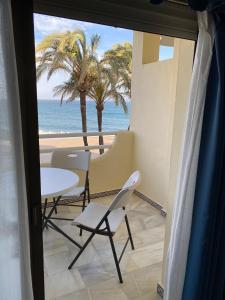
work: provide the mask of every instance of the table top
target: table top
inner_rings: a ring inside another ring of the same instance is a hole
[[[74,188],[79,182],[79,176],[77,175],[73,172],[68,170],[57,168],[41,168],[41,194],[42,198],[55,197],[62,195],[68,192]]]

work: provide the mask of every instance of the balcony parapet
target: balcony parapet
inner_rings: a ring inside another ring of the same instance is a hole
[[[98,145],[82,146],[66,147],[57,146],[58,149],[63,148],[63,149],[67,148],[73,151],[76,150],[97,150],[101,148],[107,149],[106,153],[99,155],[92,155],[90,166],[90,180],[91,194],[110,191],[120,189],[129,176],[132,171],[133,140],[133,132],[129,131],[114,131],[110,132],[89,132],[84,134],[89,137],[102,135],[103,136],[115,136],[111,144],[103,145]],[[40,141],[43,139],[68,139],[72,138],[83,137],[83,133],[71,133],[67,134],[40,134]],[[56,147],[46,146],[40,150],[40,155],[48,156],[46,160],[41,157],[41,166],[50,166],[51,157],[50,156],[52,152]],[[83,179],[82,174],[79,174],[82,183]],[[71,144],[73,144],[73,140],[71,140]]]
[[[116,136],[118,133],[123,132],[127,132],[125,131],[113,131],[107,132],[109,131],[105,132],[92,132],[82,133],[84,132],[76,133],[78,132],[70,133],[64,133],[44,134],[39,134],[39,139],[46,139],[44,140],[51,139],[58,139],[77,138],[87,137],[110,136]],[[94,144],[95,145],[83,146],[63,147],[62,146],[63,149],[72,150],[89,150],[104,149],[108,149],[110,148],[112,144],[106,144],[102,145]],[[40,153],[51,153],[56,147],[51,147],[45,146],[47,147],[40,147]],[[58,145],[57,148],[62,148]]]

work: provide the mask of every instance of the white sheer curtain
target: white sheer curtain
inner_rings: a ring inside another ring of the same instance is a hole
[[[23,151],[22,145],[21,126],[19,100],[13,37],[11,13],[9,0],[0,0],[0,300],[33,300],[29,254],[29,233],[27,212],[24,168],[22,155]]]
[[[189,106],[187,114],[186,130],[185,131],[182,155],[182,161],[178,179],[177,189],[173,217],[171,232],[171,237],[167,257],[164,285],[164,300],[181,300],[184,281],[190,236],[194,197],[196,177],[200,143],[204,107],[207,83],[211,60],[214,37],[214,26],[213,21],[208,14],[204,12],[198,14],[199,33],[191,83],[189,99]]]

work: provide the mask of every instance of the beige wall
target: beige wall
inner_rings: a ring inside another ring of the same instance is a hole
[[[102,155],[97,158],[91,160],[90,171],[90,181],[91,193],[95,193],[104,191],[108,191],[121,188],[121,187],[125,182],[130,175],[132,171],[133,142],[133,132],[122,131],[117,134],[114,142],[112,146],[106,153]]]
[[[144,64],[148,64],[159,60],[159,52],[160,40],[160,36],[155,34],[145,33],[143,33],[142,36],[143,41],[142,54],[142,63]]]
[[[174,132],[174,123],[177,118],[183,120],[182,109],[184,112],[186,108],[182,101],[187,98],[188,90],[188,84],[190,80],[193,51],[193,42],[177,39],[174,40],[174,55],[173,59],[155,62],[147,64],[142,64],[143,54],[147,51],[143,51],[144,39],[145,34],[140,32],[134,32],[133,55],[132,92],[131,129],[134,133],[134,163],[133,167],[141,170],[142,174],[142,182],[138,190],[167,209],[171,185],[175,183],[171,180],[171,172],[176,174],[177,157],[177,153],[172,154],[172,149],[176,149],[179,152],[180,133],[179,128],[182,133],[182,127],[179,127],[178,132]],[[175,139],[172,134],[179,136]]]
[[[131,129],[134,133],[134,150],[133,167],[139,169],[142,174],[142,181],[138,190],[158,203],[162,205],[167,212],[167,222],[165,238],[163,273],[164,276],[165,261],[170,235],[171,223],[177,180],[183,136],[184,125],[186,120],[189,86],[192,71],[192,67],[194,48],[194,42],[180,39],[174,39],[174,57],[169,60],[155,62],[147,64],[142,64],[143,54],[148,51],[143,49],[144,41],[144,34],[139,32],[134,32],[133,55],[132,96]]]
[[[138,190],[163,206],[167,200],[169,179],[170,161],[170,157],[172,138],[172,124],[175,98],[174,79],[173,73],[174,71],[174,65],[173,60],[158,61],[150,64],[142,64],[143,44],[143,40],[144,34],[139,32],[135,32],[134,37],[132,87],[131,129],[135,133],[134,146],[134,168],[140,169],[142,173],[142,182]]]
[[[109,191],[120,188],[125,182],[130,175],[132,171],[133,144],[133,132],[125,131],[118,132],[110,149],[104,154],[96,158],[92,158],[90,164],[90,190],[92,194],[95,193]],[[46,159],[42,159],[41,155],[41,166],[46,167],[50,166],[51,155]],[[77,172],[80,178],[80,182],[79,185],[83,184],[84,178],[82,172]]]

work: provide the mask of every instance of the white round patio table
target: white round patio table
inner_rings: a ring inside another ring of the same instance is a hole
[[[66,219],[58,217],[52,217],[52,215],[57,206],[62,195],[68,192],[74,188],[79,182],[79,176],[73,172],[68,170],[57,168],[41,168],[41,197],[46,201],[50,198],[56,198],[49,212],[46,216],[46,204],[43,213],[42,212],[43,220],[42,228],[43,230],[47,227],[49,227],[61,234],[68,239],[74,244],[81,249],[81,245],[80,245],[58,226],[51,220],[66,220],[71,221],[70,219]]]
[[[41,168],[41,194],[42,198],[58,197],[68,192],[74,188],[79,182],[79,176],[77,175],[73,172],[68,170],[57,168]]]

